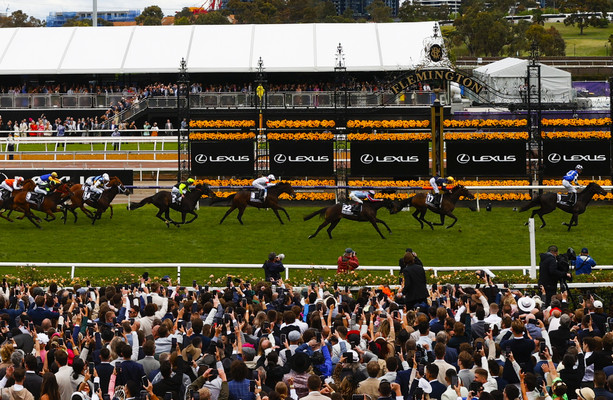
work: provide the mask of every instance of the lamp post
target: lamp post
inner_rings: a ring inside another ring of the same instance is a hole
[[[179,75],[177,81],[177,128],[178,160],[177,181],[181,182],[184,172],[190,173],[189,162],[190,162],[189,153],[189,76],[187,72],[187,63],[183,57],[180,62]],[[182,121],[184,117],[187,123],[185,127],[182,127]],[[185,94],[185,102],[181,101],[182,94]]]
[[[256,170],[260,169],[260,159],[262,160],[266,160],[267,145],[266,147],[260,151],[260,147],[259,145],[260,141],[264,139],[264,118],[263,109],[266,103],[266,89],[265,87],[266,81],[264,65],[262,58],[260,56],[257,66],[256,81],[255,79],[256,87],[256,94],[258,114],[258,131],[256,143],[256,149],[258,157],[258,167]],[[263,170],[267,169],[264,161],[264,165],[261,169]]]
[[[336,48],[335,59],[334,74],[335,78],[334,99],[334,105],[336,124],[335,129],[337,133],[345,133],[337,135],[337,144],[342,144],[340,152],[338,155],[336,165],[336,173],[337,185],[341,185],[346,186],[347,182],[347,169],[348,165],[347,160],[348,153],[346,125],[347,121],[347,109],[348,105],[347,92],[347,81],[344,50],[340,42]],[[344,111],[342,118],[341,113],[338,107],[339,97],[339,89],[343,89],[344,93]],[[344,189],[345,198],[348,198],[348,189]],[[340,193],[337,193],[337,199],[340,198]]]
[[[530,59],[527,68],[527,77],[526,81],[527,91],[527,103],[528,127],[530,134],[530,138],[531,144],[535,145],[537,152],[536,177],[539,185],[542,185],[543,165],[543,159],[542,149],[543,147],[541,133],[542,129],[541,122],[542,118],[541,95],[541,67],[539,62],[540,54],[539,48],[535,40],[533,42],[530,51]],[[537,97],[536,110],[532,106],[533,88]]]

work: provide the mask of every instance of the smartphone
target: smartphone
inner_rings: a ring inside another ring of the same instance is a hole
[[[88,327],[88,333],[91,338],[94,334],[94,328],[92,327]]]
[[[546,351],[547,345],[546,347],[546,343],[545,341],[541,341],[540,344],[540,353],[544,353]]]
[[[349,292],[349,287],[347,284],[345,287],[345,292]]]
[[[197,286],[197,281],[195,280],[193,280],[192,284],[193,288],[196,288]]]
[[[100,388],[100,383],[98,382],[94,382],[94,392],[97,392]]]
[[[457,292],[459,290],[460,286],[458,283],[456,283],[455,282],[454,287]]]
[[[91,362],[89,364],[89,373],[93,380],[94,374],[94,364],[95,363]]]
[[[335,291],[338,290],[338,282],[334,282],[333,285],[333,287]]]
[[[57,341],[60,346],[63,346],[64,344],[64,340],[61,338],[59,338],[58,341]],[[8,338],[8,335],[7,336]]]
[[[286,342],[287,338],[286,334],[281,334],[280,337],[280,341],[282,345]]]
[[[458,386],[458,377],[459,376],[455,375],[451,377],[451,386],[454,387]]]
[[[509,284],[508,282],[504,282],[503,286],[506,290],[507,289],[509,288]]]
[[[149,384],[149,382],[147,376],[142,376],[141,378],[141,382],[143,387],[147,387]]]
[[[510,346],[506,346],[505,353],[505,358],[508,358],[510,356],[511,352],[511,348]]]
[[[227,285],[228,289],[230,287],[232,282],[232,279],[229,275],[227,278]]]
[[[434,283],[432,285],[432,292],[436,292],[437,290],[437,285],[438,284]]]
[[[319,344],[321,342],[322,336],[321,332],[317,331],[319,332],[316,332],[316,340]]]
[[[147,296],[147,304],[152,304],[152,296]]]
[[[400,354],[401,352],[401,347],[400,345],[396,345],[395,348],[395,352],[396,354]]]
[[[250,380],[249,383],[249,391],[251,392],[255,392],[256,386],[256,382],[254,380]]]
[[[425,366],[423,364],[419,364],[418,367],[418,369],[419,375],[423,377],[424,375]]]
[[[86,286],[89,287],[90,287],[90,280],[86,280]]]
[[[342,358],[343,356],[348,362],[352,362],[353,360],[353,353],[351,352],[346,352],[342,354]]]
[[[173,352],[176,347],[177,345],[177,338],[175,337],[174,336],[171,340],[171,348]]]
[[[209,286],[207,285],[204,286],[204,291],[207,292],[209,291]]]
[[[119,362],[115,364],[115,370],[117,375],[119,375],[121,372],[121,362]]]
[[[477,351],[478,351],[482,350],[483,346],[483,342],[480,342],[480,341],[476,343],[476,347]]]
[[[192,303],[191,313],[193,314],[197,313],[198,309],[198,303],[194,302],[195,303]]]
[[[30,321],[29,326],[30,331],[34,331],[34,325],[32,321],[31,323]]]

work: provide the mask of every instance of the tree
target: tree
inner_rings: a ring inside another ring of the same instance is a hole
[[[484,55],[488,55],[495,56],[500,55],[510,36],[510,29],[508,23],[499,12],[483,11],[476,6],[468,9],[466,13],[455,20],[454,23],[455,30],[451,36],[453,43],[457,45],[465,44],[471,56]]]
[[[287,7],[285,0],[254,0],[252,1],[230,0],[226,7],[239,23],[244,24],[263,24],[284,23],[288,22]]]
[[[84,19],[80,20],[76,17],[75,17],[68,20],[64,23],[63,27],[80,26],[92,26],[92,19]],[[113,26],[113,22],[107,21],[101,18],[98,18],[98,21],[97,26]]]
[[[220,12],[216,11],[212,11],[205,14],[201,14],[195,19],[194,23],[198,25],[215,25],[230,24],[230,20]]]
[[[553,27],[546,29],[542,26],[537,24],[533,24],[526,30],[526,38],[529,43],[535,42],[538,46],[541,53],[547,56],[565,56],[565,43],[559,32]]]
[[[392,22],[391,13],[392,12],[391,8],[386,5],[382,0],[375,0],[367,6],[366,10],[370,16],[371,20],[374,22]]]
[[[179,16],[181,17],[175,17],[174,24],[175,25],[191,25],[192,23],[192,22],[189,17],[183,16]]]
[[[0,27],[40,27],[45,25],[38,19],[32,16],[29,16],[21,10],[13,11],[10,16],[4,16],[0,17]]]
[[[160,7],[156,5],[151,5],[153,6],[146,7],[143,11],[139,16],[135,18],[137,24],[144,25],[161,25],[162,20],[164,15]]]
[[[577,26],[580,30],[580,35],[583,35],[584,29],[590,26],[597,27],[606,27],[608,24],[606,13],[608,9],[608,0],[564,0],[561,7],[563,11],[570,14],[565,18],[564,23],[567,26]]]

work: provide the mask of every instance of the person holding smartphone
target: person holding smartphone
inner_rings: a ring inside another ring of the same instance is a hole
[[[445,374],[446,383],[448,387],[445,392],[441,395],[441,400],[457,400],[458,397],[467,398],[469,394],[467,387],[461,386],[461,382],[458,377],[455,369],[448,369]]]

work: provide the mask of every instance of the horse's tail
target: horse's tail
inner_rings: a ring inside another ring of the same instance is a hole
[[[146,198],[145,198],[139,202],[130,202],[129,207],[130,210],[134,210],[139,208],[147,204],[153,203],[152,202],[154,196],[150,196]]]
[[[537,196],[531,200],[528,204],[524,206],[519,209],[519,212],[523,212],[528,210],[541,204],[541,200],[540,196]]]
[[[316,211],[303,217],[303,220],[306,221],[316,216],[317,215],[323,216],[328,207],[324,207],[319,210]]]
[[[232,194],[227,197],[220,197],[215,195],[210,197],[210,201],[211,200],[209,205],[220,202],[231,201],[236,195],[236,193],[235,193],[233,194]]]

